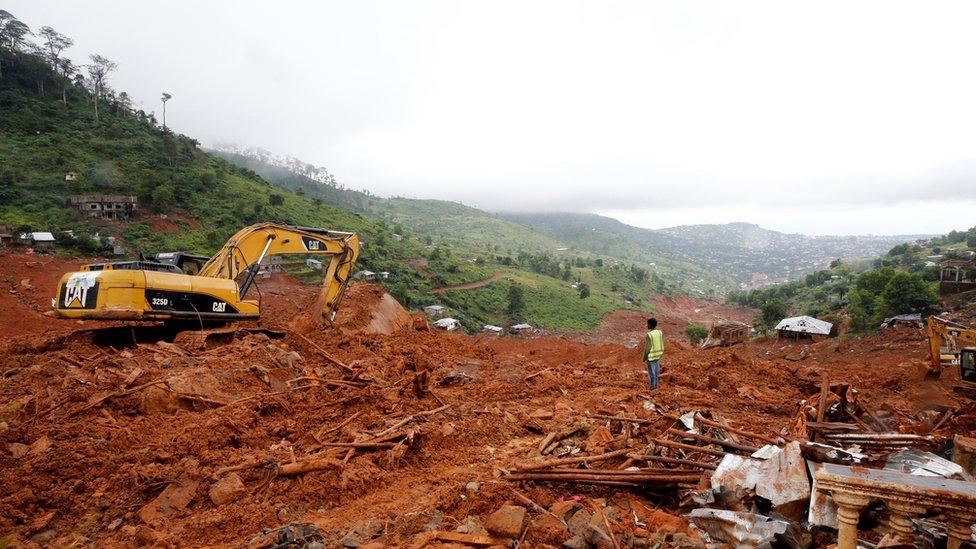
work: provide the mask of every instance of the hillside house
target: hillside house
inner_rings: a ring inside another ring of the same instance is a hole
[[[0,225],[0,246],[8,246],[12,244],[13,240],[13,236],[9,232],[5,226]]]
[[[57,240],[51,232],[40,231],[40,232],[23,233],[20,238],[27,245],[35,247],[53,247]]]
[[[77,177],[77,176],[76,172],[72,171],[70,171],[65,173],[65,181],[69,182],[74,181],[76,181]]]
[[[443,316],[445,309],[445,307],[441,305],[432,305],[424,307],[424,311],[427,316],[431,318],[439,318]]]
[[[817,340],[832,336],[833,324],[810,316],[798,316],[783,319],[777,325],[775,329],[781,339],[802,339]]]
[[[397,242],[401,242],[403,240],[403,236],[399,234],[395,233],[393,233],[392,236],[393,241]]]
[[[323,269],[323,265],[322,261],[315,259],[311,258],[307,258],[305,261],[306,267],[311,268],[309,269],[317,270],[321,271]]]
[[[122,195],[77,195],[69,198],[70,204],[85,216],[90,218],[119,220],[131,218],[138,208],[137,197]]]
[[[525,323],[519,323],[511,326],[511,330],[516,334],[521,335],[529,334],[534,332],[534,328],[530,325]]]
[[[433,324],[434,326],[440,329],[447,331],[454,331],[460,328],[461,324],[458,320],[453,318],[448,317],[437,320]]]
[[[354,275],[354,278],[357,279],[370,282],[373,282],[377,280],[377,276],[375,272],[367,270],[361,270]]]
[[[972,290],[976,290],[976,260],[947,260],[941,263],[940,282],[939,291],[940,295],[948,295]]]
[[[503,333],[503,328],[499,326],[487,324],[483,326],[483,332],[498,334]]]

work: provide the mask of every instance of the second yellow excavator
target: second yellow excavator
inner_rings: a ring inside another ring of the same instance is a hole
[[[318,303],[322,315],[330,320],[334,318],[359,253],[360,245],[356,233],[269,223],[263,223],[244,228],[231,237],[221,249],[194,274],[185,274],[174,264],[162,262],[136,261],[84,265],[80,271],[68,273],[61,278],[53,304],[55,315],[62,318],[120,320],[179,320],[222,321],[259,318],[259,300],[245,299],[266,256],[281,254],[318,254],[330,257]]]
[[[927,320],[927,333],[929,340],[930,363],[929,370],[933,376],[937,376],[946,368],[959,368],[960,382],[956,387],[957,392],[976,397],[976,330],[940,317],[932,316]]]

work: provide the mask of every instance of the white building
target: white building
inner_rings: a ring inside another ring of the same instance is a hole
[[[436,327],[448,331],[453,331],[459,329],[461,325],[458,320],[453,318],[448,317],[437,320],[432,324]]]

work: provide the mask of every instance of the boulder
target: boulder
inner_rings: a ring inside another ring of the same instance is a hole
[[[497,510],[488,517],[485,526],[489,533],[496,536],[513,539],[516,539],[520,537],[526,525],[526,509],[521,506],[506,505]]]
[[[237,473],[232,472],[212,484],[209,493],[210,498],[214,505],[219,506],[238,500],[245,494],[246,490],[244,483]]]

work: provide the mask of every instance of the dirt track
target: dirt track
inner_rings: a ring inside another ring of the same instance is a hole
[[[594,430],[603,422],[584,418],[595,413],[653,419],[662,431],[671,424],[645,407],[646,377],[637,351],[620,344],[591,344],[546,336],[532,339],[476,337],[421,330],[374,285],[351,286],[334,329],[318,329],[300,337],[295,312],[308,310],[317,292],[284,276],[262,282],[266,310],[260,326],[283,331],[282,340],[245,332],[199,349],[166,342],[134,344],[127,333],[94,341],[87,327],[43,317],[30,304],[44,304],[48,280],[56,279],[65,263],[6,255],[2,274],[12,280],[32,271],[36,294],[14,296],[20,308],[4,309],[0,324],[12,333],[0,341],[0,403],[0,536],[19,544],[109,546],[243,546],[267,529],[298,520],[318,526],[330,546],[371,520],[379,543],[389,547],[409,546],[425,529],[452,530],[468,516],[484,518],[505,502],[519,503],[498,471],[535,454],[543,434],[580,421]],[[855,385],[868,410],[886,409],[906,425],[925,404],[961,405],[947,379],[928,387],[914,381],[924,352],[920,332],[907,330],[883,335],[802,345],[758,340],[738,347],[703,351],[674,345],[663,361],[663,389],[650,398],[658,410],[707,410],[767,436],[784,430],[822,372]],[[626,490],[547,483],[523,483],[519,491],[546,507],[561,496],[580,494],[616,501]],[[218,506],[209,495],[216,478],[227,478],[226,467],[237,467],[244,488],[238,499]],[[394,436],[386,447],[355,449],[332,445],[372,439],[388,430]],[[641,533],[652,537],[682,521],[662,512]],[[970,414],[945,423],[944,432],[973,433],[976,422]],[[540,529],[528,529],[525,540],[531,546],[561,542]],[[291,476],[288,466],[319,460],[324,469]],[[674,501],[641,495],[647,506],[676,512]],[[441,409],[437,413],[403,424],[414,413]],[[167,498],[163,511],[152,503]]]
[[[462,291],[480,288],[490,285],[502,278],[503,274],[500,269],[495,269],[491,278],[472,282],[450,286],[444,286],[432,289],[431,293],[441,293],[460,290]]]

